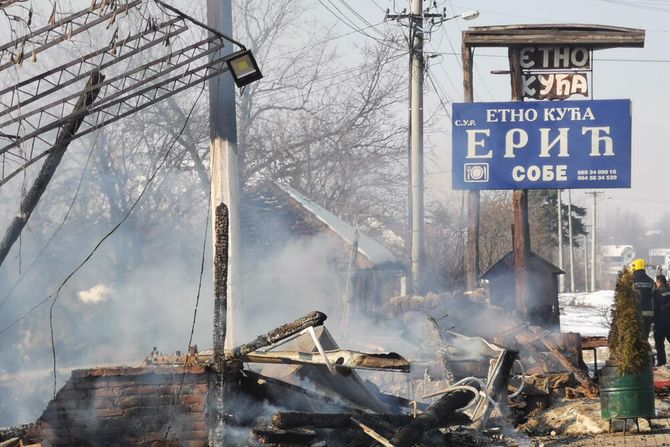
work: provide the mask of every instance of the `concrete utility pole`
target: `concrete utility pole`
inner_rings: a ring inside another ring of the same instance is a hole
[[[591,246],[591,290],[594,291],[596,290],[596,243],[597,235],[596,231],[597,211],[597,196],[604,193],[603,191],[593,191],[585,193],[592,196],[593,203],[592,210],[592,220],[591,225],[592,229]]]
[[[414,293],[423,293],[425,256],[424,205],[423,124],[423,85],[424,81],[423,30],[422,0],[410,0],[410,17],[411,99],[411,175],[412,212],[411,221],[412,234],[411,241],[411,263],[412,285]]]
[[[584,290],[586,293],[594,290],[589,288],[588,275],[588,238],[587,234],[584,234],[583,241],[583,246],[584,268]]]
[[[234,347],[234,337],[235,331],[234,312],[239,306],[241,254],[239,214],[238,200],[239,196],[239,183],[236,120],[235,95],[235,84],[229,72],[209,80],[210,120],[210,132],[211,190],[213,237],[217,241],[216,228],[216,210],[224,203],[228,209],[228,239],[227,274],[225,285],[225,297],[215,296],[215,321],[217,312],[222,312],[221,321],[226,323],[222,334],[221,327],[215,327],[215,347],[219,345],[229,348]],[[233,36],[232,11],[232,0],[207,0],[207,21],[209,26],[228,36]],[[232,45],[225,47],[224,54],[232,53]]]
[[[424,59],[424,33],[429,31],[424,31],[424,19],[431,19],[430,27],[437,26],[449,20],[460,18],[471,20],[478,17],[479,11],[469,11],[449,17],[444,13],[440,14],[430,13],[423,9],[423,0],[409,0],[410,4],[409,13],[395,14],[386,14],[385,19],[398,20],[407,19],[409,23],[410,35],[409,41],[410,47],[410,101],[409,133],[408,142],[410,147],[409,156],[409,174],[411,184],[409,190],[409,204],[408,209],[410,216],[408,220],[411,236],[410,256],[411,260],[411,291],[415,293],[423,293],[425,285],[425,244],[424,199],[423,96],[424,72],[425,68]]]
[[[563,242],[562,225],[563,227],[562,218],[562,209],[561,190],[557,188],[557,200],[558,240],[558,257],[559,267],[562,271],[564,267],[563,256]],[[559,292],[564,292],[564,286],[565,280],[564,275],[559,275]]]

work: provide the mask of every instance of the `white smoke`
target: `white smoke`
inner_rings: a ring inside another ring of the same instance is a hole
[[[94,286],[89,289],[80,291],[77,294],[80,300],[88,304],[95,304],[100,303],[106,301],[109,297],[115,290],[111,287],[107,286],[103,284],[99,284]]]

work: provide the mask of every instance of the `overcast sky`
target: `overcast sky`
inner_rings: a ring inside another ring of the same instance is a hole
[[[565,0],[560,2],[531,0],[472,0],[456,2],[437,2],[439,11],[445,6],[449,15],[475,9],[481,13],[478,19],[466,22],[458,19],[444,23],[427,45],[427,50],[439,55],[429,60],[429,75],[432,80],[426,80],[426,116],[440,106],[440,101],[446,103],[462,101],[462,74],[460,62],[461,31],[470,26],[553,23],[585,23],[646,29],[645,48],[600,50],[594,54],[593,99],[631,98],[633,106],[632,166],[632,189],[608,189],[598,211],[599,217],[617,208],[630,209],[647,217],[650,223],[663,213],[670,211],[666,181],[670,166],[670,152],[666,147],[665,131],[670,123],[665,109],[669,94],[665,84],[670,77],[670,24],[670,2],[661,0]],[[507,69],[506,49],[481,48],[475,52],[475,101],[506,101],[510,98],[509,75],[492,75],[490,71]],[[443,133],[428,135],[427,147],[434,149],[438,159],[426,162],[428,195],[451,189],[450,167],[451,147],[450,122],[445,112],[437,110]],[[387,7],[398,12],[409,6],[409,2],[388,0],[351,1],[347,3],[373,25],[381,22]],[[325,20],[329,20],[346,30],[347,26],[333,14],[337,5],[341,13],[355,23],[364,24],[338,0],[322,0],[317,6],[323,10]],[[576,203],[592,204],[577,190],[573,196]],[[393,28],[381,24],[380,29],[393,32]],[[357,38],[370,39],[358,32]]]

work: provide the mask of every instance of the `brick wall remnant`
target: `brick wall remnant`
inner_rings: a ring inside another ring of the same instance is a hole
[[[49,404],[35,426],[33,434],[51,446],[127,446],[150,445],[198,447],[207,445],[208,432],[207,421],[207,403],[211,370],[201,365],[188,366],[114,367],[74,370],[70,379]]]

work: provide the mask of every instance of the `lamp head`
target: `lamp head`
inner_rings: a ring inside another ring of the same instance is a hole
[[[467,11],[461,14],[460,17],[465,20],[473,20],[479,17],[480,13],[476,10],[470,10],[472,11]]]
[[[225,61],[233,77],[237,87],[242,87],[262,78],[262,74],[250,50],[243,50],[232,55]]]

